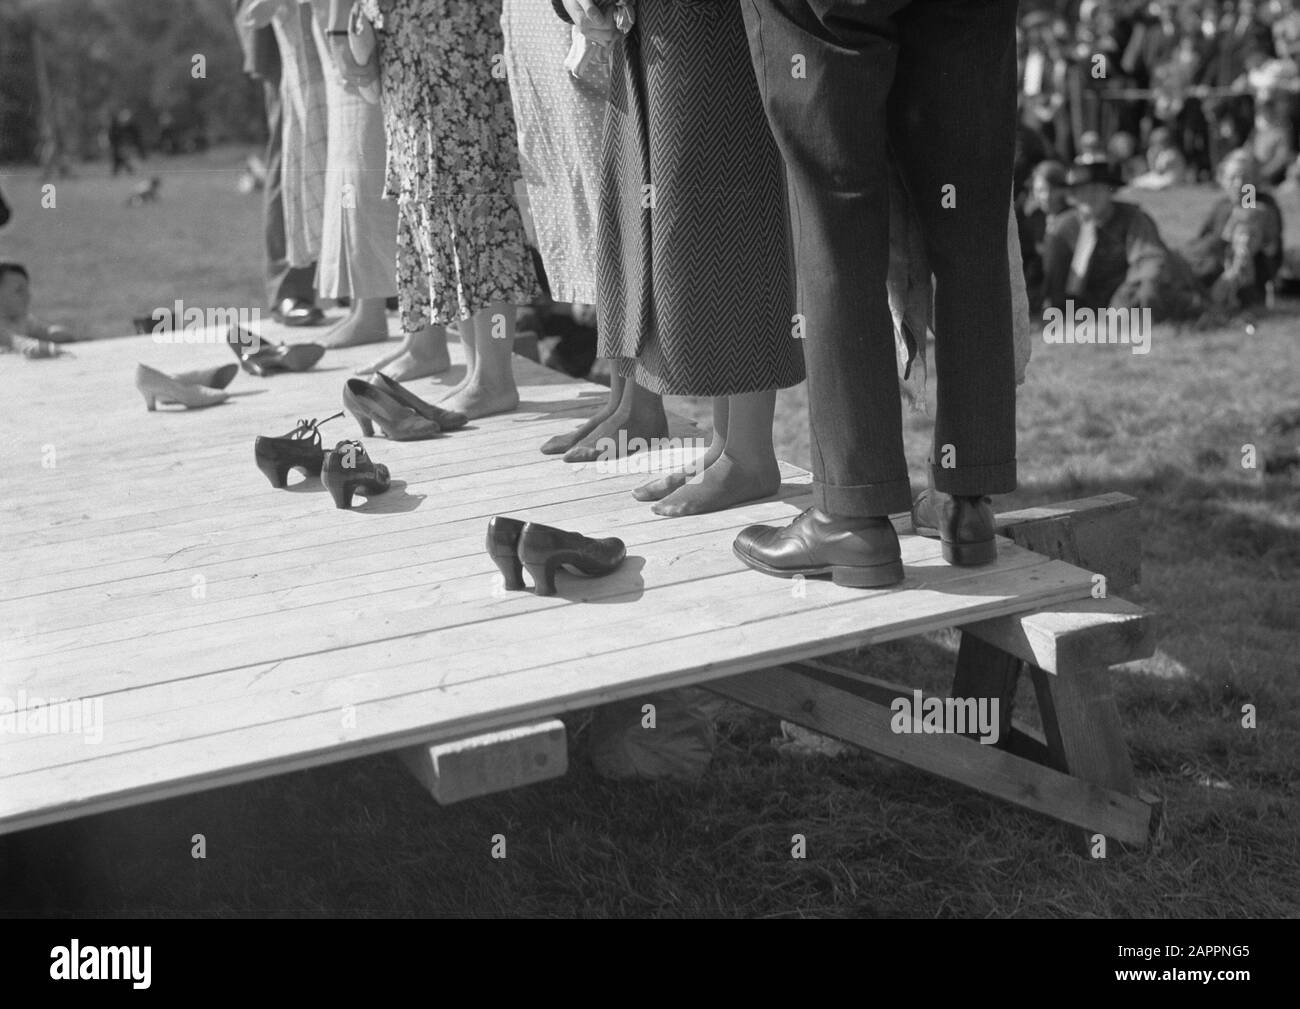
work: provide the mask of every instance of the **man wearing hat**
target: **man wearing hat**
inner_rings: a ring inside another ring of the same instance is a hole
[[[1070,166],[1066,182],[1072,209],[1062,216],[1057,226],[1046,236],[1044,254],[1045,282],[1045,307],[1064,308],[1068,299],[1078,308],[1151,308],[1153,320],[1187,317],[1198,309],[1187,265],[1169,252],[1153,219],[1135,204],[1113,199],[1119,185],[1116,171],[1106,160],[1080,159]]]

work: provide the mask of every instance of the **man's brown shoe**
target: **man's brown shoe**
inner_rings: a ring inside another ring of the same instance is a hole
[[[888,517],[836,517],[810,507],[785,528],[753,524],[741,531],[732,546],[736,556],[749,567],[767,574],[782,577],[830,575],[834,584],[859,588],[881,588],[903,581],[904,575],[898,538]]]

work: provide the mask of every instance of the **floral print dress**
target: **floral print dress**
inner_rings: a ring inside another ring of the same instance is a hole
[[[383,107],[388,144],[385,195],[398,201],[399,211],[397,278],[403,330],[408,332],[465,318],[494,303],[529,304],[541,294],[513,189],[519,170],[514,123],[502,55],[500,4],[481,0],[360,0],[361,11],[376,27]]]

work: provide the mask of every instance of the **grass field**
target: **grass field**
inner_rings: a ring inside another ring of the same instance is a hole
[[[569,776],[543,785],[447,808],[437,807],[395,760],[378,757],[201,794],[0,839],[7,906],[82,913],[183,914],[906,916],[1296,916],[1300,908],[1300,482],[1242,469],[1242,445],[1259,442],[1266,417],[1300,407],[1300,305],[1284,300],[1249,333],[1240,325],[1199,333],[1158,326],[1146,357],[1121,346],[1037,346],[1019,404],[1020,491],[995,503],[1002,509],[1119,489],[1140,498],[1144,578],[1128,597],[1161,613],[1157,656],[1115,671],[1115,690],[1141,787],[1165,798],[1166,822],[1155,848],[1092,860],[1076,854],[1055,824],[866,754],[799,759],[777,753],[775,719],[727,707],[714,768],[699,784],[609,784],[585,765],[580,730]],[[130,182],[109,179],[102,164],[58,185],[56,208],[39,210],[40,184],[29,173],[0,175],[16,219],[0,236],[0,259],[19,258],[32,269],[38,311],[98,338],[130,332],[132,317],[157,305],[259,305],[260,201],[234,190],[241,151],[147,165],[164,179],[162,204],[132,211],[121,206]],[[955,635],[941,634],[872,649],[858,656],[863,668],[884,679],[943,689],[954,656]],[[1172,245],[1189,238],[1214,193],[1190,189],[1144,197]],[[782,457],[809,464],[803,388],[781,394],[775,435]],[[907,423],[908,450],[917,487],[930,433],[924,416]],[[1300,204],[1283,198],[1292,243],[1300,236]],[[798,831],[808,838],[809,858],[791,860],[789,838]],[[680,400],[670,406],[708,421],[707,404]],[[496,832],[510,838],[507,860],[488,856]],[[1257,706],[1258,728],[1240,727],[1244,703]],[[206,836],[207,859],[191,859],[191,837]],[[58,381],[57,362],[39,367],[40,381]],[[32,366],[9,356],[0,367]]]

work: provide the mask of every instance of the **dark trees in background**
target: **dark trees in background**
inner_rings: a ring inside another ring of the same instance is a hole
[[[0,0],[0,161],[47,162],[47,169],[105,155],[105,129],[112,114],[123,106],[134,111],[147,147],[157,146],[161,134],[169,151],[199,149],[213,143],[259,141],[263,132],[261,90],[242,73],[242,57],[232,25],[230,0]],[[202,56],[204,76],[195,76],[196,56]]]

